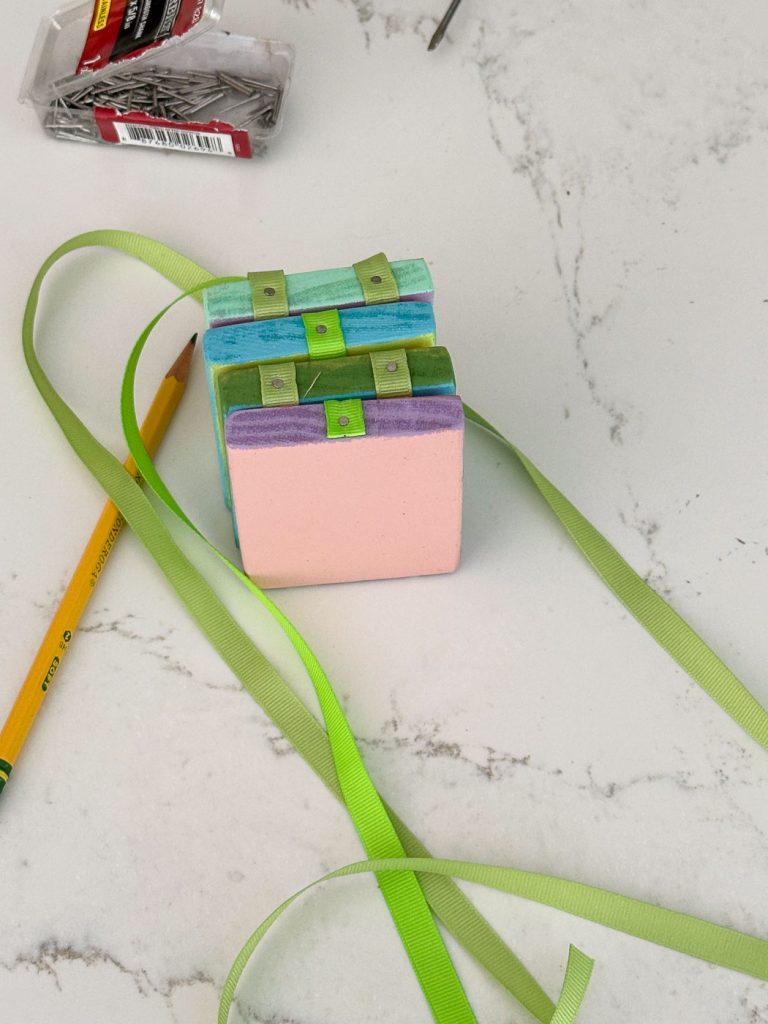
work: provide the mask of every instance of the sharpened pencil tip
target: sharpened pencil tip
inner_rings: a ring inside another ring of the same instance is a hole
[[[184,346],[181,352],[168,371],[166,377],[174,377],[181,383],[186,383],[189,375],[194,347],[198,336],[196,332]]]

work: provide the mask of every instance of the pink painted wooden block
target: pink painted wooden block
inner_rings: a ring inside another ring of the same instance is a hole
[[[318,404],[241,410],[228,415],[225,434],[234,509],[244,570],[263,588],[410,576],[454,571],[459,562],[462,498],[463,408],[457,395],[363,401],[365,436],[328,438],[324,407]]]

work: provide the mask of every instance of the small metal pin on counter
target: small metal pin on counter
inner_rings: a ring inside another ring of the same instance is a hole
[[[427,48],[430,51],[434,50],[440,43],[462,0],[452,0],[449,6],[431,38]]]

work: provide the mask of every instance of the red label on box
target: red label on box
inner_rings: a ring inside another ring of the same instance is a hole
[[[119,113],[112,108],[94,107],[94,116],[102,139],[107,142],[181,151],[247,158],[253,156],[250,141],[247,131],[219,121],[199,122],[179,122],[157,117],[140,112]]]
[[[82,54],[76,70],[78,74],[87,70],[95,70],[130,57],[136,56],[172,37],[184,34],[198,22],[203,12],[205,0],[94,0],[93,16]]]

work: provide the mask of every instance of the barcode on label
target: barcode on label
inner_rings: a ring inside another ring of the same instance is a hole
[[[114,126],[118,136],[119,143],[170,149],[192,152],[210,153],[215,155],[236,156],[230,135],[198,131],[174,129],[165,127],[116,122]]]

